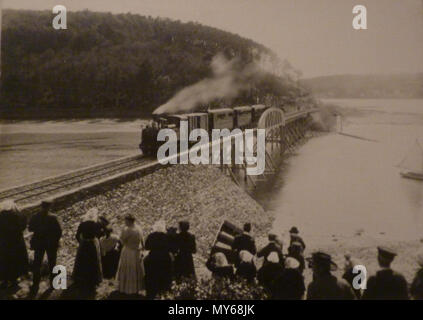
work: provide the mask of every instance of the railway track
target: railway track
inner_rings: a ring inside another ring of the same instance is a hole
[[[58,176],[47,178],[37,182],[25,185],[19,186],[9,189],[0,191],[0,201],[11,199],[20,204],[26,204],[35,202],[56,194],[74,189],[93,182],[121,173],[128,171],[155,161],[154,159],[148,158],[141,155],[136,155],[111,161],[101,164],[78,170]]]

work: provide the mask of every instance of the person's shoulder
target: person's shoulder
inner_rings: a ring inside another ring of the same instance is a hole
[[[397,271],[393,270],[392,269],[392,273],[393,277],[394,277],[400,280],[406,281],[404,275],[401,273]]]
[[[341,278],[337,278],[337,282],[338,286],[342,288],[343,289],[349,289],[350,287],[350,285],[345,279]]]

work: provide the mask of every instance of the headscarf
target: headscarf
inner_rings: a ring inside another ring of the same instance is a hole
[[[296,259],[292,257],[287,257],[285,261],[285,268],[288,269],[297,269],[299,267],[300,263]]]
[[[159,232],[166,233],[166,225],[164,220],[159,220],[154,223],[153,227],[152,227],[154,232]]]
[[[220,252],[216,252],[214,256],[215,257],[216,267],[224,267],[228,266],[228,262],[226,257],[224,253]]]
[[[18,213],[19,211],[19,210],[14,200],[6,200],[0,203],[0,213],[5,212],[11,212]]]
[[[241,250],[239,254],[240,260],[243,262],[247,263],[251,263],[254,257],[249,251],[245,250]]]
[[[278,252],[272,251],[267,257],[267,261],[273,263],[279,263],[279,257],[277,253]]]
[[[423,249],[420,249],[416,256],[417,264],[418,262],[419,266],[423,268]]]
[[[94,208],[89,209],[86,213],[82,218],[83,223],[84,222],[89,221],[97,222],[98,220],[98,209],[94,207]]]

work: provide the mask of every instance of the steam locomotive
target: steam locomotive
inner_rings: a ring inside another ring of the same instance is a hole
[[[173,129],[179,138],[180,124],[181,121],[188,121],[188,134],[195,129],[203,129],[207,131],[210,137],[212,129],[226,129],[231,130],[237,128],[243,129],[255,127],[264,111],[269,108],[262,104],[250,106],[241,106],[233,108],[211,109],[206,112],[199,113],[177,114],[167,114],[153,115],[153,123],[142,130],[141,141],[139,146],[143,154],[148,155],[156,155],[159,147],[164,141],[157,141],[157,136],[160,129],[166,128]]]

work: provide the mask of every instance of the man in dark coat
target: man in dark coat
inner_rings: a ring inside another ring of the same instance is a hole
[[[269,243],[257,253],[257,257],[264,257],[265,259],[264,264],[268,263],[268,259],[267,258],[270,254],[271,252],[275,252],[278,254],[279,262],[283,267],[284,261],[282,249],[282,245],[278,240],[276,235],[271,233],[268,236]]]
[[[397,254],[392,249],[385,247],[378,247],[378,262],[381,269],[375,275],[370,277],[367,282],[367,287],[363,294],[363,300],[369,300],[373,299],[380,300],[409,300],[407,283],[403,275],[391,269],[390,265]]]
[[[28,257],[25,242],[23,236],[23,232],[26,227],[26,217],[19,213],[16,204],[10,200],[0,204],[0,281],[3,281],[1,287],[6,288],[10,286],[16,286],[18,277],[27,273],[28,271]]]
[[[175,276],[178,278],[186,277],[195,278],[195,271],[193,259],[193,254],[196,253],[196,243],[195,236],[188,232],[190,226],[188,221],[181,221],[179,224],[180,233],[176,236],[177,249],[177,253],[175,259]]]
[[[52,271],[56,264],[57,255],[57,251],[59,247],[59,241],[62,235],[62,229],[57,217],[50,212],[52,201],[43,201],[41,205],[41,211],[35,214],[30,220],[28,230],[34,233],[31,240],[31,249],[34,250],[33,277],[33,283],[30,294],[31,296],[35,296],[38,291],[41,278],[41,266],[45,252],[47,254],[50,276],[50,285],[54,276]]]
[[[337,266],[332,260],[330,255],[324,252],[320,251],[312,254],[313,281],[309,285],[307,291],[307,300],[354,300],[355,296],[348,282],[343,279],[337,279],[331,272],[337,270]]]
[[[254,238],[250,235],[251,229],[251,224],[249,223],[245,223],[243,227],[243,233],[240,235],[236,236],[232,245],[232,249],[234,252],[234,256],[236,257],[235,261],[237,265],[240,261],[239,260],[239,254],[242,250],[246,250],[252,254],[253,255],[255,255],[257,251]]]

